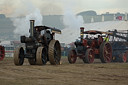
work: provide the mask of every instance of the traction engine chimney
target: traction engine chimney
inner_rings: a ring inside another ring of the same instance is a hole
[[[30,20],[30,36],[34,37],[34,31],[35,33],[34,24],[35,20]]]
[[[84,33],[84,27],[80,27],[80,33],[81,43],[83,40],[84,36],[83,31]]]

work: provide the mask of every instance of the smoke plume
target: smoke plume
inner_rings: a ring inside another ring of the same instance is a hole
[[[72,7],[73,9],[73,4],[72,6],[70,5],[67,6],[67,4],[64,8],[64,10],[63,23],[65,27],[62,31],[62,34],[58,36],[57,37],[58,40],[59,38],[60,42],[68,44],[73,42],[79,37],[80,33],[80,27],[83,27],[84,25],[84,21],[82,16],[78,15],[79,16],[75,15],[75,12],[74,14]]]
[[[79,29],[82,25],[83,27],[84,20],[83,22],[83,17],[79,15],[77,16],[74,14],[72,10],[66,10],[64,13],[63,22],[65,26],[65,28],[72,29]]]
[[[29,21],[31,20],[35,20],[35,25],[42,25],[43,19],[42,15],[41,14],[39,9],[35,7],[34,6],[30,1],[31,0],[25,0],[27,1],[23,0],[22,2],[24,3],[24,6],[26,9],[27,10],[19,9],[15,10],[15,13],[12,15],[16,14],[20,14],[19,15],[25,11],[28,10],[27,13],[28,11],[28,15],[27,15],[24,17],[13,18],[12,21],[13,21],[13,25],[16,27],[14,31],[15,34],[22,35],[27,35],[28,37],[29,33],[30,23]],[[19,10],[21,11],[22,10],[22,12],[19,12]]]

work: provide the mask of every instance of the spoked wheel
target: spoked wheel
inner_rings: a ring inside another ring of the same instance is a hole
[[[61,47],[59,41],[55,40],[51,40],[49,44],[48,53],[49,60],[52,65],[59,65],[60,64],[61,54]]]
[[[29,64],[32,65],[36,65],[36,59],[28,59]]]
[[[123,53],[119,55],[119,61],[122,62],[126,63],[127,61],[127,57],[126,53]]]
[[[102,63],[107,63],[112,61],[112,48],[110,44],[111,43],[105,42],[103,42],[100,47],[100,58]]]
[[[4,59],[5,55],[5,50],[3,46],[0,46],[0,61]]]
[[[20,66],[18,65],[23,65],[24,61],[24,51],[23,47],[18,47],[20,48],[16,48],[14,52],[14,64]]]
[[[93,63],[94,61],[94,54],[92,49],[87,49],[84,57],[83,58],[84,63]]]
[[[39,65],[45,65],[47,62],[47,53],[45,48],[43,47],[38,47],[36,54],[36,64]]]
[[[75,50],[73,49],[69,51],[68,58],[69,63],[73,64],[74,63],[75,63],[77,59],[77,55]]]
[[[126,51],[126,55],[127,61],[125,62],[128,62],[128,51]]]

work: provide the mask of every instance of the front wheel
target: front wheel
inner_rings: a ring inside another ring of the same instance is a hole
[[[1,46],[0,44],[0,61],[2,61],[4,59],[5,55],[5,50],[4,46]]]
[[[38,47],[36,54],[36,64],[39,65],[45,65],[47,62],[47,53],[45,48],[43,47]]]
[[[70,64],[74,64],[75,63],[77,59],[77,55],[75,50],[73,48],[71,51],[70,49],[68,56],[68,60]]]
[[[84,63],[93,63],[94,61],[94,54],[92,49],[87,49],[84,57],[83,58]]]
[[[24,51],[23,47],[18,47],[20,48],[16,48],[14,52],[14,64],[18,66],[23,65],[24,61]]]

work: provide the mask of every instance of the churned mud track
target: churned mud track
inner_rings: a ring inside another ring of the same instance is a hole
[[[128,63],[113,63],[103,64],[98,61],[92,64],[85,64],[81,61],[83,60],[78,60],[76,64],[68,64],[67,60],[66,58],[62,58],[62,65],[58,65],[56,66],[48,64],[44,66],[40,66],[34,65],[33,66],[28,64],[27,59],[25,62],[23,66],[15,66],[13,63],[13,58],[6,58],[2,61],[0,61],[0,85],[128,85]]]

